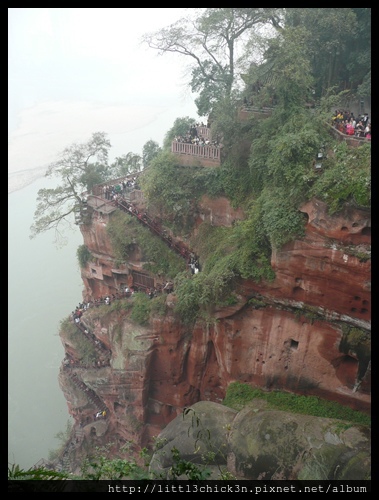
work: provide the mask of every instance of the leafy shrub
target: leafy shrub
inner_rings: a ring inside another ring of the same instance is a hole
[[[335,152],[334,157],[330,159],[330,167],[320,176],[311,189],[311,195],[315,196],[327,203],[330,215],[337,212],[343,207],[343,204],[351,200],[360,205],[365,207],[369,207],[371,203],[371,144],[365,144],[355,148],[349,148],[344,141],[335,147]]]
[[[151,304],[150,301],[151,299],[145,294],[147,293],[138,292],[133,295],[133,307],[130,316],[131,320],[142,326],[148,325],[149,321]]]
[[[163,275],[173,279],[176,274],[186,268],[185,260],[169,249],[165,243],[151,233],[149,229],[139,223],[134,217],[119,210],[113,213],[107,226],[107,234],[109,235],[115,256],[122,262],[126,261],[131,251],[137,246],[141,250],[143,255],[142,260],[148,261],[144,265],[144,269],[156,275]]]
[[[86,364],[90,364],[97,359],[97,355],[95,347],[92,343],[76,326],[76,325],[67,318],[61,322],[61,329],[73,345],[79,356],[82,363]]]
[[[191,323],[195,321],[199,311],[198,286],[198,281],[196,278],[201,274],[194,275],[194,279],[188,279],[187,273],[180,273],[175,280],[175,292],[177,299],[174,310],[175,314],[177,314],[184,323]]]
[[[80,268],[85,268],[87,262],[91,260],[92,256],[90,252],[87,247],[83,244],[78,247],[77,252],[77,257]]]
[[[109,312],[118,312],[127,311],[131,309],[132,307],[132,303],[130,300],[124,299],[120,299],[122,300],[115,300],[111,301],[111,304],[107,306]]]
[[[164,316],[166,312],[166,298],[165,293],[151,299],[150,308],[150,310],[152,315]]]
[[[286,191],[279,189],[270,190],[266,189],[263,194],[262,207],[263,215],[262,220],[267,234],[273,247],[278,249],[288,242],[296,238],[300,238],[304,236],[304,227],[305,223],[303,214],[298,210],[295,207],[288,197]]]

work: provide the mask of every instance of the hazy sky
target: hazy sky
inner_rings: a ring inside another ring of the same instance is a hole
[[[129,152],[141,154],[143,145],[152,138],[161,145],[165,134],[172,126],[176,118],[186,116],[198,118],[193,96],[186,85],[184,74],[188,61],[175,53],[159,56],[158,52],[140,43],[143,33],[159,30],[188,15],[188,9],[173,8],[8,8],[8,168],[9,178],[21,180],[26,170],[37,170],[56,160],[63,149],[75,142],[87,142],[95,131],[107,132],[111,143],[110,160]]]

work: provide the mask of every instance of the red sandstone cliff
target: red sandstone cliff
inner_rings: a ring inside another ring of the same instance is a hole
[[[282,389],[334,400],[360,410],[369,411],[371,404],[370,355],[371,281],[370,234],[370,212],[349,206],[343,214],[327,216],[325,204],[315,200],[300,208],[307,216],[305,239],[288,244],[271,256],[276,279],[270,283],[241,282],[238,289],[239,303],[233,306],[214,311],[214,322],[206,325],[199,322],[189,331],[169,313],[163,318],[158,316],[148,328],[134,325],[125,310],[109,314],[100,321],[94,309],[84,312],[83,321],[94,334],[112,353],[109,365],[98,368],[69,367],[60,371],[60,383],[68,402],[69,410],[75,420],[76,434],[80,423],[79,442],[91,445],[113,442],[117,451],[125,443],[132,442],[136,449],[147,444],[185,407],[201,400],[221,402],[230,382],[239,381],[270,389]],[[95,258],[82,273],[86,299],[110,293],[129,280],[131,271],[142,269],[137,251],[123,270],[115,269],[114,258],[106,232],[106,217],[102,219],[95,215],[90,226],[82,226],[83,241]],[[198,223],[209,222],[215,225],[231,225],[234,219],[243,217],[242,212],[232,210],[227,200],[204,199]],[[109,411],[105,420],[93,421],[97,401],[102,401]],[[87,398],[85,386],[100,399],[94,401]],[[85,384],[79,387],[73,383],[72,371]],[[167,297],[170,312],[175,300],[174,294]],[[61,335],[66,351],[71,343]]]

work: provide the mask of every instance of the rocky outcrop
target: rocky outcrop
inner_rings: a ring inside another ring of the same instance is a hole
[[[272,266],[276,274],[275,281],[258,283],[246,280],[239,283],[237,290],[238,301],[235,305],[213,310],[214,321],[208,324],[198,321],[191,330],[172,314],[175,295],[167,295],[167,310],[165,316],[157,316],[148,327],[140,327],[131,321],[127,306],[99,318],[96,309],[88,309],[81,319],[88,328],[112,353],[109,366],[61,369],[60,382],[76,425],[84,424],[88,444],[113,442],[115,451],[131,441],[135,450],[145,446],[187,407],[201,401],[221,403],[231,382],[238,381],[267,389],[280,389],[306,395],[315,395],[347,405],[354,409],[369,412],[371,407],[370,321],[371,313],[371,295],[370,212],[349,205],[344,212],[334,216],[328,215],[324,204],[314,199],[300,208],[306,217],[305,238],[290,243],[272,254]],[[95,213],[90,226],[81,226],[84,242],[94,258],[82,272],[85,300],[112,293],[131,280],[133,271],[144,271],[137,247],[124,268],[116,267],[106,230],[107,216]],[[197,224],[231,225],[236,218],[243,218],[242,212],[233,210],[227,201],[203,199]],[[107,408],[106,426],[93,421],[95,406],[83,393],[77,394],[78,388],[73,391],[69,370],[76,370],[76,374],[90,390],[96,393]],[[62,344],[72,346],[61,331]]]
[[[182,415],[174,419],[158,436],[159,448],[154,454],[150,466],[150,472],[156,477],[172,480],[171,470],[176,464],[171,450],[177,449],[181,459],[198,465],[199,470],[206,469],[211,473],[209,479],[223,479],[227,471],[239,480],[367,480],[371,478],[371,435],[368,428],[361,426],[352,426],[337,420],[315,417],[265,409],[265,401],[255,400],[239,412],[216,403],[202,401],[186,409]],[[187,479],[179,475],[178,479]]]

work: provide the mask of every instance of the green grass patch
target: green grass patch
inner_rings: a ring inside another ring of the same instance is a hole
[[[229,385],[223,404],[233,409],[240,410],[255,399],[260,399],[268,402],[268,409],[272,409],[291,412],[292,413],[302,414],[347,421],[353,424],[371,426],[371,418],[366,414],[342,405],[332,401],[327,401],[315,396],[311,396],[297,395],[280,391],[275,391],[267,392],[249,385],[238,382],[234,382]]]

